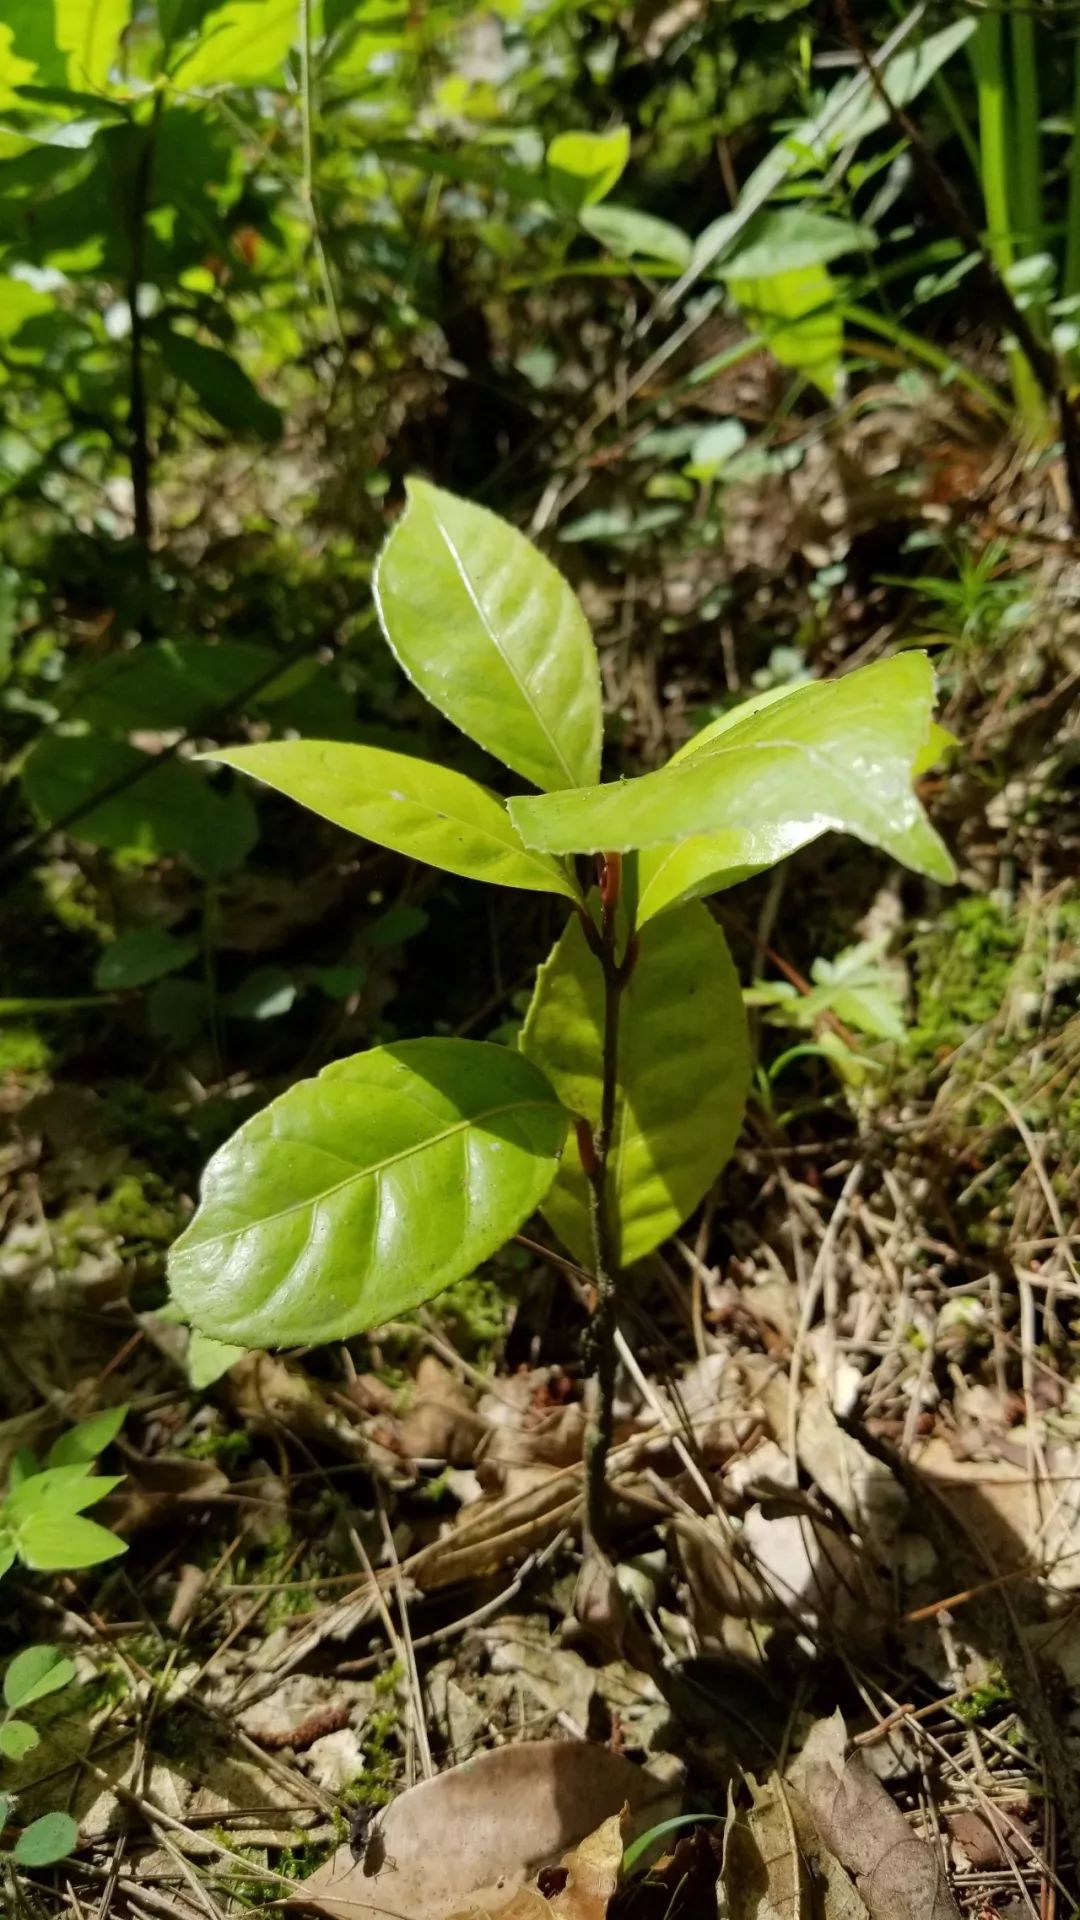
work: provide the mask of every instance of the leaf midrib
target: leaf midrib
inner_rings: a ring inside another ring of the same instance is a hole
[[[301,1200],[270,1214],[265,1214],[241,1226],[198,1241],[185,1249],[180,1242],[174,1250],[173,1261],[182,1261],[205,1250],[237,1239],[254,1228],[269,1226],[292,1215],[325,1203],[357,1181],[378,1175],[419,1153],[507,1114],[536,1110],[558,1110],[559,1102],[535,1099],[513,1101],[471,1116],[380,1161],[357,1169],[340,1181],[307,1199]]]
[[[521,696],[545,738],[571,788],[577,784],[574,773],[561,748],[552,733],[514,662],[502,644],[487,615],[450,533],[440,516],[437,506],[432,505],[432,515],[437,529],[443,539],[465,591],[487,636],[510,674]]]

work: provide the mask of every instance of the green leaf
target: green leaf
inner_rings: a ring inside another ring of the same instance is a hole
[[[157,758],[123,742],[97,734],[78,736],[47,734],[37,743],[23,767],[23,782],[28,799],[48,826],[85,807],[69,829],[74,840],[152,858],[179,853],[206,874],[222,874],[239,865],[256,841],[259,827],[249,797],[240,786],[225,795],[214,792],[202,771],[181,758]],[[95,798],[125,779],[131,782],[94,805]]]
[[[118,53],[120,37],[130,18],[130,0],[54,0],[56,41],[59,49],[67,55],[67,79],[70,87],[91,92],[104,88]]]
[[[23,1481],[17,1489],[9,1491],[5,1505],[5,1517],[14,1529],[21,1545],[21,1529],[28,1520],[44,1511],[62,1518],[80,1513],[97,1503],[122,1483],[123,1476],[99,1476],[88,1473],[85,1462],[77,1462],[61,1466],[49,1467]]]
[[[299,14],[296,0],[228,0],[202,21],[196,44],[181,57],[171,76],[175,87],[186,90],[224,85],[249,86],[268,81],[279,74],[298,30]]]
[[[572,787],[597,778],[603,725],[598,662],[586,618],[570,586],[524,536],[488,511],[415,479],[408,486],[408,506],[378,559],[373,588],[385,637],[405,672],[437,709],[496,757],[542,789]]]
[[[525,849],[502,800],[477,783],[455,771],[406,755],[367,746],[308,740],[264,744],[220,751],[211,756],[259,779],[350,832],[446,871],[495,884],[578,897],[572,881],[556,861]]]
[[[3,1693],[5,1704],[12,1709],[23,1708],[69,1684],[75,1673],[74,1663],[56,1648],[48,1645],[33,1645],[22,1650],[11,1661],[5,1673]]]
[[[285,969],[274,965],[256,969],[228,994],[222,998],[221,1004],[225,1012],[235,1018],[261,1020],[278,1018],[290,1011],[296,1001],[298,991],[295,981]]]
[[[635,968],[623,995],[619,1034],[618,1093],[611,1159],[611,1208],[615,1217],[621,1266],[641,1257],[674,1232],[702,1197],[729,1156],[740,1127],[750,1076],[750,1052],[739,982],[722,933],[706,909],[695,903],[642,930]],[[544,1071],[565,1106],[595,1127],[599,1119],[602,1077],[603,993],[601,972],[575,915],[542,969],[521,1037],[521,1050]],[[589,1193],[573,1133],[542,1211],[576,1258],[591,1261]]]
[[[538,1069],[497,1045],[452,1039],[405,1041],[332,1063],[314,1080],[298,1083],[240,1129],[213,1157],[205,1172],[199,1211],[170,1254],[169,1271],[173,1295],[188,1320],[214,1338],[258,1348],[349,1337],[412,1308],[471,1271],[505,1242],[541,1202],[555,1174],[566,1118]]]
[[[296,666],[282,661],[280,676],[274,676],[276,655],[270,648],[239,641],[161,640],[105,655],[68,682],[65,710],[87,725],[126,732],[136,729],[191,729],[228,706],[269,704],[295,689]],[[255,696],[248,691],[261,682]]]
[[[19,1556],[29,1568],[42,1571],[76,1570],[100,1564],[124,1553],[126,1544],[97,1523],[82,1518],[47,1510],[29,1517],[19,1530],[18,1545]]]
[[[127,1404],[119,1404],[102,1410],[60,1436],[48,1454],[47,1467],[54,1467],[93,1463],[120,1432],[128,1411]]]
[[[16,1865],[33,1868],[54,1864],[70,1855],[78,1841],[78,1824],[70,1815],[62,1812],[50,1812],[33,1821],[19,1836],[10,1856]]]
[[[604,199],[622,175],[630,155],[630,135],[628,127],[620,127],[605,133],[569,132],[558,135],[550,143],[546,156],[549,185],[554,201],[564,209],[574,211]]]
[[[197,942],[179,939],[163,928],[131,929],[120,935],[104,949],[95,968],[94,983],[102,991],[133,989],[150,983],[187,966],[199,951]]]
[[[715,268],[717,277],[755,279],[789,274],[825,264],[852,251],[876,247],[877,237],[872,229],[803,207],[787,207],[760,215],[745,228],[737,249]]]
[[[9,1720],[0,1725],[0,1753],[10,1760],[18,1762],[37,1747],[40,1743],[40,1737],[36,1731],[29,1723],[17,1720]]]
[[[610,204],[583,208],[580,215],[582,225],[599,241],[619,256],[650,258],[683,269],[689,265],[692,253],[692,242],[683,231],[668,221],[632,208]]]
[[[218,1341],[193,1328],[191,1328],[185,1361],[189,1382],[195,1390],[202,1391],[224,1376],[248,1350],[243,1347]]]
[[[932,669],[926,654],[913,650],[832,681],[805,684],[754,699],[704,730],[667,767],[636,779],[566,794],[514,798],[509,809],[526,843],[557,853],[664,847],[664,853],[640,858],[637,922],[642,923],[674,903],[734,882],[747,872],[769,866],[830,829],[850,832],[908,866],[946,883],[955,878],[952,860],[912,792],[911,766],[928,738],[934,690]]]
[[[800,372],[830,398],[837,396],[842,364],[843,323],[836,284],[825,266],[811,266],[767,277],[731,279],[730,290],[742,313],[763,331],[768,349],[779,362]]]
[[[208,346],[168,327],[157,335],[163,360],[171,373],[192,391],[209,416],[231,434],[244,435],[251,434],[271,442],[281,438],[283,420],[280,411],[262,397],[244,369],[222,349]]]

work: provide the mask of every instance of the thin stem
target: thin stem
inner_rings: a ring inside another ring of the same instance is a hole
[[[1069,182],[1066,224],[1066,250],[1063,293],[1067,298],[1080,293],[1080,34],[1076,38],[1073,95],[1072,135],[1069,166]]]
[[[300,0],[300,89],[303,193],[310,221],[312,240],[329,315],[339,344],[344,346],[344,331],[339,306],[321,230],[315,196],[314,95],[312,72],[312,17],[311,0]]]
[[[618,1089],[618,1061],[621,1000],[633,966],[635,940],[632,933],[622,962],[617,954],[617,924],[622,865],[618,854],[607,854],[601,863],[601,926],[593,947],[602,970],[604,1007],[603,1018],[601,1103],[599,1122],[590,1139],[587,1128],[578,1137],[590,1193],[590,1217],[597,1302],[593,1321],[591,1344],[594,1363],[589,1424],[585,1445],[585,1533],[591,1543],[603,1551],[608,1533],[607,1462],[613,1437],[616,1360],[618,1246],[609,1191],[609,1162],[614,1139]]]
[[[971,43],[977,86],[981,160],[981,181],[987,225],[986,250],[1005,284],[1015,260],[1009,186],[1011,169],[1002,19],[997,10],[991,10],[981,19]],[[1018,345],[1005,350],[1019,413],[1027,426],[1036,431],[1045,430],[1046,412],[1032,364]],[[1016,166],[1016,184],[1019,189],[1022,168]]]
[[[130,381],[128,420],[130,469],[133,493],[135,534],[145,562],[148,558],[153,534],[152,498],[152,465],[144,363],[145,325],[140,303],[145,271],[146,222],[150,204],[155,150],[165,93],[158,91],[135,171],[131,207],[130,252],[130,273],[126,292],[130,321]]]

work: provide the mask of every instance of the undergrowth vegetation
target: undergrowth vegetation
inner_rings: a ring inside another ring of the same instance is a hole
[[[503,1877],[566,1920],[937,1919],[1072,1911],[1080,1866],[1074,1595],[1080,1558],[1077,1254],[1080,1070],[1077,760],[1080,488],[1080,27],[1071,7],[680,0],[9,0],[0,13],[0,1544],[0,1903],[19,1920],[222,1916],[278,1909],[304,1880],[319,1913],[494,1914]]]

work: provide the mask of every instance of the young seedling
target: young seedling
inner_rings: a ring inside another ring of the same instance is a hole
[[[39,1745],[39,1736],[31,1722],[21,1717],[27,1708],[69,1684],[76,1674],[73,1662],[50,1646],[38,1645],[25,1648],[12,1659],[4,1675],[3,1692],[4,1713],[0,1717],[0,1756],[12,1762],[20,1762]],[[72,1850],[78,1838],[78,1825],[70,1815],[59,1810],[41,1815],[17,1833],[10,1850],[0,1847],[0,1855],[11,1868],[48,1866],[64,1859]],[[0,1828],[6,1828],[10,1807],[10,1797],[0,1793]]]
[[[13,1458],[4,1495],[0,1500],[0,1578],[18,1561],[35,1571],[75,1570],[99,1564],[126,1551],[125,1543],[96,1522],[83,1518],[85,1512],[117,1487],[123,1478],[97,1475],[93,1470],[97,1457],[116,1438],[128,1410],[119,1406],[108,1408],[60,1436],[42,1464],[29,1449],[20,1450]]]
[[[452,769],[371,746],[295,740],[223,750],[216,756],[365,838],[468,879],[557,895],[567,902],[568,925],[541,970],[518,1050],[462,1039],[420,1039],[372,1048],[292,1087],[230,1138],[207,1165],[199,1209],[169,1259],[173,1297],[197,1330],[221,1342],[273,1347],[348,1338],[422,1303],[490,1257],[540,1207],[573,1258],[594,1276],[596,1304],[585,1514],[593,1537],[603,1534],[606,1460],[611,1438],[618,1275],[677,1229],[717,1177],[738,1135],[751,1070],[740,986],[721,931],[701,898],[766,868],[829,829],[847,831],[940,882],[952,879],[952,861],[915,798],[912,779],[935,759],[946,736],[932,724],[933,675],[926,655],[909,651],[841,678],[761,694],[704,728],[659,772],[600,784],[602,718],[598,660],[585,616],[571,588],[529,542],[495,515],[417,481],[377,565],[374,594],[385,637],[403,669],[440,713],[540,792],[506,800]],[[595,885],[582,883],[578,856],[593,857]]]

